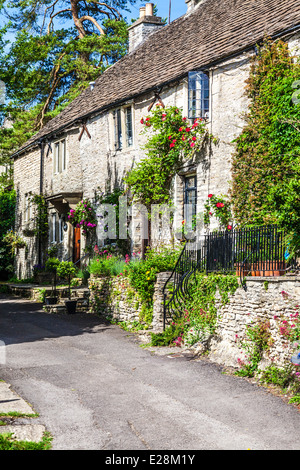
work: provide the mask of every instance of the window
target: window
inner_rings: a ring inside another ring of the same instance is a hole
[[[63,231],[64,225],[64,220],[62,216],[59,216],[59,220],[58,233],[58,241],[60,244],[63,240],[63,235],[64,229]]]
[[[188,116],[190,119],[201,118],[209,118],[209,77],[207,73],[194,71],[189,73],[188,80]]]
[[[131,107],[127,107],[125,110],[126,116],[126,135],[127,145],[128,147],[133,145],[133,130],[132,115],[132,111]]]
[[[184,193],[185,211],[184,217],[187,226],[191,229],[193,225],[193,221],[196,215],[197,211],[197,182],[196,175],[194,175],[185,177]]]
[[[26,223],[30,222],[32,209],[31,196],[32,198],[31,193],[27,193],[26,195],[25,193],[24,208],[24,222]]]
[[[131,105],[124,107],[118,108],[113,111],[114,138],[114,146],[115,150],[120,150],[125,147],[129,147],[133,146],[133,114]]]
[[[54,146],[54,173],[60,173],[66,169],[66,141],[65,139],[63,140],[55,143]]]
[[[57,241],[57,237],[56,222],[56,213],[53,213],[52,216],[52,235],[51,240],[52,242],[56,242]]]

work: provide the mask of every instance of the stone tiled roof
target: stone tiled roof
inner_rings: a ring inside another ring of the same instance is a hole
[[[192,13],[185,15],[151,35],[143,44],[105,71],[96,81],[94,90],[86,89],[56,117],[51,120],[47,125],[27,142],[18,152],[30,146],[39,139],[60,131],[81,119],[128,99],[184,76],[191,70],[207,66],[255,45],[266,35],[274,37],[279,36],[287,31],[300,28],[300,0],[204,0]]]

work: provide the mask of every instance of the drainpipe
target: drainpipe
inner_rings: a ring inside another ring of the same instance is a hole
[[[44,147],[45,149],[44,143],[42,139],[40,139],[38,144],[40,148],[40,185],[39,192],[41,196],[43,193],[43,178],[44,158]],[[38,244],[38,263],[41,264],[42,264],[42,248],[41,239],[39,235]]]

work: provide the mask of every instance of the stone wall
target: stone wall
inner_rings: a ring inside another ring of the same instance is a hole
[[[90,296],[89,303],[89,313],[95,313],[104,317],[110,317],[119,322],[131,323],[136,322],[142,323],[143,309],[141,300],[137,292],[130,285],[128,278],[119,276],[120,277],[106,278],[107,277],[99,278],[91,277],[89,281]],[[163,289],[165,282],[169,276],[169,273],[158,273],[154,291],[153,306],[153,311],[152,330],[158,332],[163,331]]]
[[[270,364],[273,360],[278,366],[291,358],[294,348],[280,332],[280,327],[289,324],[293,324],[293,315],[299,310],[296,306],[300,303],[300,277],[287,277],[259,278],[247,279],[245,287],[241,287],[231,296],[228,304],[219,308],[218,313],[219,317],[216,337],[211,340],[209,347],[209,358],[215,362],[229,366],[238,367],[238,358],[245,359],[240,343],[245,339],[246,326],[260,322],[269,322],[269,329],[272,339],[272,344],[264,359],[264,364]]]

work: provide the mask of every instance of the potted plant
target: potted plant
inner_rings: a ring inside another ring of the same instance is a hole
[[[45,264],[45,271],[51,273],[52,277],[52,295],[45,298],[45,301],[47,305],[53,305],[57,303],[56,286],[57,269],[60,263],[60,261],[56,258],[48,258],[48,259]]]
[[[77,270],[72,262],[64,261],[62,261],[59,265],[57,269],[57,272],[58,276],[68,280],[69,299],[65,301],[66,308],[67,308],[67,313],[72,314],[76,313],[77,299],[71,300],[71,279]]]

